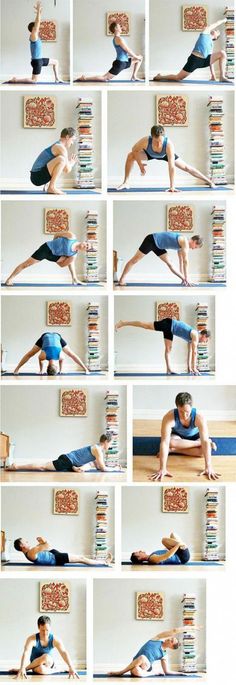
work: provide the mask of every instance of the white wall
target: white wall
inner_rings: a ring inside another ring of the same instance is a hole
[[[167,207],[172,202],[163,202],[152,200],[146,201],[115,201],[113,205],[114,227],[114,248],[118,253],[118,257],[123,260],[121,268],[136,252],[146,235],[150,233],[166,231],[167,222]],[[200,234],[204,241],[204,245],[201,249],[190,251],[189,262],[189,272],[192,278],[206,280],[210,273],[211,241],[211,214],[214,204],[208,201],[189,202],[194,208],[194,228],[192,233],[184,234],[189,238],[195,234]],[[127,281],[142,281],[150,282],[154,281],[169,282],[180,282],[154,254],[150,254],[139,262],[127,277]],[[177,268],[179,267],[177,253],[170,252],[171,259]],[[183,202],[177,200],[179,204]]]
[[[107,390],[106,386],[87,386],[88,400],[88,417],[59,417],[60,395],[60,387],[16,386],[2,388],[2,430],[10,435],[11,439],[16,445],[14,457],[22,462],[36,460],[49,460],[78,447],[96,443],[106,426],[105,419],[105,403],[104,398]],[[116,386],[120,398],[119,411],[120,439],[121,461],[126,464],[126,392],[124,386]],[[82,379],[78,387],[84,387]],[[70,387],[69,378],[67,387]]]
[[[74,0],[74,44],[73,66],[75,78],[82,73],[94,75],[99,73],[104,74],[109,70],[115,58],[115,52],[112,43],[112,37],[106,35],[106,15],[108,11],[125,11],[129,13],[131,18],[131,28],[130,35],[124,38],[130,48],[137,54],[144,54],[144,39],[145,21],[144,16],[145,4],[145,0],[126,0],[125,5],[123,0],[111,0],[108,5],[106,0],[86,0]],[[144,73],[144,62],[140,73]],[[124,78],[124,71],[118,78]]]
[[[198,634],[198,670],[204,670],[206,661],[205,630],[205,613],[206,609],[205,590],[205,581],[201,579],[172,579],[164,579],[162,577],[154,580],[138,579],[126,580],[94,580],[94,659],[96,671],[106,665],[117,668],[127,665],[131,660],[133,656],[144,643],[158,633],[182,625],[182,606],[181,602],[184,593],[195,593],[197,600],[197,623],[204,627]],[[164,592],[165,598],[164,621],[141,621],[135,619],[135,592]],[[181,648],[173,652],[168,649],[169,664],[181,666]]]
[[[23,125],[24,97],[28,93],[4,91],[1,96],[2,124],[2,167],[3,185],[7,187],[33,187],[30,181],[30,170],[36,158],[43,149],[59,140],[61,130],[65,127],[70,126],[77,128],[78,114],[77,106],[79,97],[83,96],[84,92],[73,93],[65,91],[53,93],[57,103],[56,129],[25,129]],[[101,97],[98,91],[92,93],[86,91],[86,95],[92,96],[94,105],[94,164],[96,185],[100,185],[101,179]],[[72,187],[76,177],[76,165],[69,174],[64,175],[61,185],[65,187]],[[75,144],[70,152],[77,152]],[[37,91],[37,95],[41,96],[43,91]]]
[[[23,487],[4,488],[2,494],[2,509],[1,524],[8,540],[11,540],[11,558],[23,560],[22,552],[15,552],[13,544],[14,539],[21,537],[29,541],[31,545],[35,544],[36,536],[41,535],[51,542],[53,548],[75,554],[84,554],[88,556],[94,556],[95,512],[97,487],[86,487],[76,488],[79,493],[79,516],[53,515],[54,487]],[[106,491],[109,497],[108,524],[108,544],[109,548],[114,556],[114,488],[107,487]],[[30,517],[26,513],[30,511]],[[15,513],[17,510],[17,519]]]
[[[208,386],[204,386],[204,388],[189,385],[187,390],[193,396],[193,405],[196,406],[199,412],[203,411],[208,420],[236,420],[236,387],[231,385],[214,387]],[[168,388],[162,384],[161,393],[157,386],[144,386],[141,387],[136,385],[133,390],[133,410],[135,419],[146,418],[162,418],[164,413],[168,411],[175,406],[175,398],[178,392],[181,392],[185,388]]]
[[[37,296],[2,296],[2,346],[8,351],[7,358],[8,369],[13,368],[23,355],[32,347],[43,332],[58,331],[75,353],[85,360],[87,355],[87,306],[89,302],[97,302],[100,306],[100,332],[101,368],[107,368],[107,298],[101,296],[94,298],[82,296],[78,297],[71,294],[65,297],[59,296],[53,297],[50,293],[47,297]],[[47,326],[47,303],[54,300],[71,302],[72,307],[72,326]],[[38,370],[38,363],[36,355],[26,366],[24,370]],[[66,355],[64,366],[76,370],[76,365]]]
[[[162,487],[152,488],[143,486],[142,488],[136,487],[122,487],[122,560],[129,560],[131,553],[136,550],[142,549],[148,553],[163,547],[161,541],[163,537],[168,537],[171,531],[176,531],[185,542],[190,549],[191,557],[201,559],[204,551],[205,519],[205,500],[206,486],[192,487],[188,488],[189,492],[189,513],[162,513]],[[219,487],[219,546],[220,558],[225,559],[225,487]]]
[[[63,208],[70,209],[70,230],[75,233],[79,240],[84,240],[86,233],[86,225],[85,216],[89,206],[89,209],[98,211],[98,224],[99,276],[102,281],[106,278],[106,206],[104,202],[90,201],[67,202],[53,201],[48,203],[41,201],[31,202],[29,211],[29,202],[2,202],[2,269],[3,281],[13,269],[18,264],[27,258],[43,243],[51,240],[54,236],[44,233],[44,217],[46,208],[54,209]],[[23,271],[17,278],[17,282],[35,282],[46,281],[59,282],[72,281],[67,267],[63,271],[52,263],[44,260],[31,269]],[[76,269],[80,279],[84,274],[84,267],[85,261],[83,256],[79,255],[76,260]]]
[[[153,77],[157,72],[172,73],[176,73],[183,67],[187,60],[188,55],[191,53],[198,36],[198,32],[192,31],[182,31],[182,6],[185,4],[195,4],[194,2],[184,3],[183,0],[150,0],[150,21],[149,25],[150,55],[150,76]],[[208,8],[208,22],[209,24],[224,18],[225,4],[220,0],[208,0],[206,4]],[[225,34],[224,25],[218,29],[222,31],[220,39],[216,41],[214,50],[217,51],[225,47]],[[201,80],[210,79],[210,73],[209,69],[200,69],[194,73],[193,78],[197,78]]]
[[[33,580],[28,578],[26,579],[1,579],[0,588],[0,599],[1,611],[0,624],[1,646],[1,661],[2,667],[9,668],[19,665],[26,637],[37,632],[37,620],[42,613],[39,608],[40,588],[40,580]],[[62,639],[76,666],[86,663],[86,580],[70,580],[71,586],[71,604],[70,613],[54,613],[50,615],[52,625],[51,630],[54,635]],[[54,651],[56,666],[62,665],[61,659],[57,651]]]
[[[34,3],[27,0],[2,0],[1,4],[2,62],[2,79],[8,79],[12,76],[31,76],[29,36],[28,26],[29,22],[34,20],[35,14],[33,7]],[[57,0],[56,7],[51,0],[44,0],[43,5],[43,9],[42,20],[53,20],[57,22],[57,42],[43,42],[43,56],[58,59],[60,66],[60,75],[65,79],[69,79],[70,45],[69,8],[70,5],[69,0]],[[49,81],[54,80],[53,76],[52,67],[42,69],[39,81]]]
[[[118,330],[115,336],[115,351],[117,351],[117,371],[165,371],[163,333],[132,327],[126,327]],[[200,298],[191,295],[172,297],[169,295],[161,297],[147,296],[141,296],[115,296],[115,323],[120,320],[153,322],[155,319],[155,302],[174,301],[180,303],[180,319],[186,323],[194,327],[196,324],[196,314],[195,310],[198,300],[203,301],[209,305],[209,322],[208,327],[211,331],[211,336],[209,344],[210,356],[210,368],[214,370],[214,351],[215,347],[214,336],[214,297],[208,297]],[[187,348],[187,343],[175,336],[171,356],[173,369],[182,370],[186,370]]]
[[[133,145],[140,139],[150,134],[150,129],[156,122],[156,94],[160,95],[164,93],[159,90],[155,92],[112,92],[108,92],[108,173],[109,185],[116,184],[123,180],[125,160]],[[208,110],[207,106],[209,95],[199,91],[188,93],[189,103],[189,123],[187,127],[166,127],[166,135],[173,141],[176,153],[186,162],[196,167],[205,174],[208,172],[208,142],[209,138],[208,125]],[[228,182],[233,182],[233,93],[224,92],[223,95],[225,115],[224,120],[226,171]],[[159,186],[168,184],[168,163],[153,161],[147,165],[147,172],[144,178],[140,176],[140,172],[136,164],[131,176],[131,184],[143,187],[150,185],[154,182]],[[185,186],[196,185],[196,179],[177,169],[176,174],[176,185],[181,184]]]

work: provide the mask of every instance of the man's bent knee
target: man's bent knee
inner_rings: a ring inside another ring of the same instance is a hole
[[[226,59],[226,54],[225,50],[220,50],[220,58],[222,59]]]

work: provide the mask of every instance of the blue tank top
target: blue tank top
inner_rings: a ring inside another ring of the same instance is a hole
[[[149,136],[148,139],[148,145],[144,152],[146,152],[154,159],[163,159],[166,155],[166,149],[168,141],[168,137],[166,135],[164,138],[163,143],[162,150],[159,152],[154,151],[152,147],[152,136]]]
[[[91,446],[86,446],[70,452],[66,454],[66,455],[74,466],[78,466],[78,467],[90,462],[91,461],[95,461],[96,459],[92,454],[91,450]]]
[[[174,414],[175,424],[173,428],[181,437],[186,438],[191,437],[199,433],[199,429],[195,426],[196,412],[196,408],[192,408],[191,411],[190,419],[190,423],[188,427],[183,426],[183,425],[180,420],[178,410],[176,407],[174,410]]]
[[[33,164],[31,171],[37,171],[41,170],[44,166],[46,166],[48,162],[55,158],[55,156],[52,152],[52,147],[57,144],[60,144],[60,141],[57,141],[50,146],[42,151],[36,159],[34,163]]]
[[[156,244],[159,249],[166,249],[179,250],[180,248],[178,240],[180,236],[180,233],[176,232],[171,233],[165,232],[162,232],[158,233],[153,233],[153,237]]]
[[[113,38],[113,45],[116,51],[117,60],[124,62],[129,60],[129,57],[126,51],[120,46],[115,43],[115,38]]]
[[[57,237],[59,238],[55,238],[47,243],[47,244],[53,255],[64,256],[76,256],[77,253],[74,251],[72,249],[73,244],[77,242],[77,239],[69,239],[65,237]]]
[[[62,346],[60,340],[60,335],[57,333],[53,333],[55,332],[49,333],[50,332],[43,334],[43,340],[42,347],[41,349],[45,352],[47,361],[48,360],[52,360],[50,359],[58,360],[60,356],[60,354],[62,350]]]
[[[37,565],[56,565],[56,559],[53,553],[47,550],[42,551],[38,552],[37,557],[34,562]]]
[[[213,52],[213,41],[211,35],[207,33],[200,33],[193,50],[198,52],[203,56],[201,57],[205,58]]]
[[[30,38],[30,46],[31,58],[34,59],[41,59],[42,57],[42,42],[40,38],[39,37],[36,41],[32,41]]]
[[[171,565],[169,564],[177,565],[181,564],[180,560],[177,554],[173,554],[169,559],[159,562],[158,565]],[[167,550],[163,548],[162,550],[157,550],[151,553],[150,557],[149,558],[153,555],[159,555],[157,556],[164,554]]]
[[[191,341],[191,333],[193,329],[193,328],[184,322],[182,321],[177,320],[173,318],[172,321],[171,332],[172,330],[173,335],[177,336],[186,341],[189,342]]]
[[[160,640],[149,640],[142,646],[133,658],[134,659],[138,657],[138,656],[145,655],[150,662],[151,663],[152,663],[157,660],[159,660],[165,657],[166,653],[166,652],[162,647],[162,641]]]
[[[35,659],[45,654],[51,654],[52,651],[54,647],[53,646],[53,642],[54,638],[53,634],[50,633],[48,637],[48,645],[46,646],[42,646],[40,642],[40,636],[38,632],[35,637],[36,639],[36,644],[32,649],[30,658],[30,662],[31,662]]]

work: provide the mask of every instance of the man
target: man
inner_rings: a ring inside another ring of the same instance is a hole
[[[33,164],[30,174],[31,183],[36,186],[47,186],[47,193],[63,195],[66,194],[61,190],[57,188],[57,183],[63,172],[64,173],[70,173],[77,160],[77,156],[72,153],[69,159],[68,152],[69,150],[76,140],[76,132],[73,127],[63,128],[60,135],[60,139],[47,148],[40,153]]]
[[[15,83],[25,83],[36,84],[41,73],[42,67],[52,66],[56,83],[60,83],[59,72],[59,63],[57,59],[45,58],[42,55],[42,41],[39,36],[41,20],[42,20],[42,3],[38,1],[34,7],[36,14],[35,21],[30,22],[28,25],[28,29],[30,33],[30,48],[31,58],[32,74],[31,78],[17,78],[13,77],[10,82]]]
[[[193,401],[191,394],[187,392],[179,392],[175,399],[176,408],[168,412],[163,418],[161,428],[161,436],[160,451],[157,456],[160,460],[160,466],[159,471],[151,476],[151,480],[157,480],[161,481],[164,476],[172,477],[167,468],[168,454],[177,454],[196,457],[203,457],[205,461],[205,469],[199,474],[205,476],[210,480],[217,480],[221,474],[214,472],[211,463],[211,452],[217,449],[216,445],[209,437],[207,422],[204,416],[197,411],[192,405]]]
[[[129,178],[135,162],[138,164],[142,176],[146,175],[146,166],[148,161],[157,160],[168,162],[168,168],[170,183],[170,187],[167,192],[178,192],[175,186],[175,169],[176,167],[203,181],[211,187],[215,187],[213,181],[196,169],[185,162],[175,153],[175,149],[171,140],[166,136],[164,127],[159,125],[154,125],[151,129],[150,135],[141,139],[133,146],[126,159],[124,180],[117,190],[129,189]]]
[[[32,547],[29,542],[20,537],[14,541],[14,548],[24,554],[27,560],[37,565],[60,566],[71,563],[81,563],[87,566],[96,566],[102,563],[107,566],[111,566],[112,556],[109,552],[104,560],[91,559],[83,555],[76,555],[69,553],[61,552],[55,549],[42,537],[37,537],[38,544]]]
[[[79,242],[76,237],[75,234],[69,231],[66,231],[55,234],[53,239],[44,243],[26,260],[17,266],[7,279],[5,285],[9,286],[13,285],[14,278],[25,269],[44,260],[55,262],[60,268],[68,267],[71,275],[73,284],[82,284],[82,282],[77,279],[75,268],[75,261],[79,252],[85,252],[88,248],[88,242]]]
[[[197,368],[197,349],[198,343],[206,343],[210,337],[210,331],[206,329],[203,329],[199,332],[189,325],[182,321],[169,317],[161,320],[152,322],[130,321],[123,321],[121,320],[116,324],[115,329],[117,331],[121,328],[128,326],[138,327],[154,331],[160,331],[163,333],[165,349],[165,353],[166,371],[167,375],[176,374],[171,370],[170,361],[170,355],[172,348],[172,343],[174,336],[181,338],[188,343],[188,350],[187,363],[188,373],[195,375],[201,375]]]
[[[121,286],[125,285],[125,278],[127,274],[133,267],[137,263],[146,255],[152,252],[158,257],[167,265],[171,272],[181,279],[183,287],[192,285],[189,281],[188,270],[189,262],[188,264],[189,251],[202,247],[203,241],[199,235],[195,235],[191,238],[187,238],[180,233],[176,232],[160,232],[147,235],[133,257],[126,263],[119,281],[119,285]],[[173,267],[167,251],[169,249],[177,251],[179,262],[179,271]]]
[[[226,23],[227,19],[225,18],[206,27],[199,35],[192,52],[188,58],[186,63],[183,68],[176,74],[163,75],[159,73],[154,77],[154,81],[164,80],[177,81],[181,81],[187,77],[197,69],[209,67],[211,74],[211,80],[216,81],[215,71],[213,65],[217,62],[219,62],[220,82],[233,83],[225,76],[226,62],[226,54],[224,50],[213,53],[213,44],[220,36],[220,31],[216,30],[218,26]]]
[[[131,81],[138,81],[142,80],[137,77],[137,73],[141,66],[143,58],[143,55],[136,55],[127,45],[122,36],[122,28],[120,24],[114,21],[110,24],[109,29],[112,34],[114,34],[113,43],[116,53],[116,58],[108,72],[102,76],[89,76],[87,77],[83,75],[77,80],[80,81],[110,81],[122,71],[132,67]]]
[[[169,538],[163,537],[161,542],[167,551],[157,550],[148,555],[144,550],[139,550],[132,553],[130,559],[132,564],[139,565],[145,563],[153,565],[176,565],[187,564],[190,559],[190,552],[187,546],[176,533],[171,532]]]
[[[30,359],[34,356],[39,353],[38,359],[39,363],[39,372],[41,376],[43,373],[44,360],[48,362],[47,369],[47,375],[52,376],[63,373],[64,356],[65,354],[73,360],[77,364],[88,374],[89,370],[79,357],[72,351],[66,342],[59,333],[53,332],[47,332],[42,334],[33,346],[22,358],[15,369],[13,374],[17,375],[21,367]]]
[[[99,439],[99,443],[89,446],[81,447],[66,454],[62,454],[55,460],[42,464],[31,464],[17,465],[14,463],[6,467],[6,470],[14,471],[19,470],[47,471],[68,472],[84,472],[93,469],[104,472],[115,471],[125,471],[119,466],[115,468],[106,466],[105,463],[105,455],[112,441],[112,436],[109,434],[102,434]]]
[[[80,678],[73,666],[68,652],[65,648],[62,641],[50,632],[51,620],[49,616],[41,615],[37,622],[39,631],[38,633],[30,635],[26,640],[23,653],[21,660],[20,668],[17,673],[16,680],[23,680],[27,678],[27,674],[40,675],[53,675],[55,671],[54,659],[52,654],[54,649],[56,649],[68,667],[69,678]],[[12,668],[11,673],[16,672]]]

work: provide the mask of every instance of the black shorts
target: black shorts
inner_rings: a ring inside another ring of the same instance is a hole
[[[173,429],[172,428],[171,434],[174,435],[175,435],[183,439],[186,439],[191,441],[195,441],[199,439],[200,437],[199,432],[191,436],[186,436],[182,435],[177,431]]]
[[[71,471],[73,470],[72,465],[73,467],[72,463],[68,457],[64,453],[57,458],[57,459],[52,461],[53,464],[57,472],[58,471],[62,471],[66,472]]]
[[[171,341],[173,340],[172,325],[172,319],[170,318],[165,318],[165,319],[158,321],[154,321],[154,327],[155,331],[159,331],[163,332],[163,338]]]
[[[49,62],[49,58],[39,58],[37,59],[32,59],[31,62],[32,69],[33,71],[33,75],[38,75],[41,73],[42,67],[44,67],[48,66]]]
[[[156,244],[152,234],[148,234],[145,238],[139,248],[139,252],[140,250],[145,255],[152,251],[153,252],[159,257],[162,255],[167,253],[167,250],[158,248]]]
[[[59,551],[55,549],[51,549],[50,552],[55,556],[56,562],[56,566],[62,566],[68,563],[69,563],[69,558],[67,553],[62,553]]]
[[[119,74],[122,71],[126,69],[130,68],[131,64],[131,59],[130,57],[128,61],[117,60],[117,59],[113,61],[112,66],[109,71],[108,73],[109,73],[115,76]]]
[[[185,65],[184,64],[183,70],[189,73],[193,73],[196,69],[208,67],[210,65],[211,55],[209,55],[205,58],[202,58],[197,56],[193,54],[190,54]]]
[[[187,564],[190,559],[190,552],[188,548],[184,549],[182,549],[178,548],[178,549],[176,552],[176,554],[179,558],[182,564]]]
[[[154,156],[150,155],[147,151],[148,150],[143,149],[143,153],[144,151],[147,157],[148,161],[156,160],[157,161],[164,161],[168,162],[168,158],[167,155],[165,155],[161,158],[158,159]],[[179,158],[179,157],[176,153],[174,156],[175,160]]]
[[[44,185],[51,181],[51,176],[47,167],[47,165],[36,171],[31,171],[30,174],[30,178],[33,185],[38,186]]]
[[[60,256],[56,255],[54,255],[47,244],[48,243],[43,243],[31,256],[31,257],[39,261],[46,260],[53,262],[57,262],[60,258]]]

